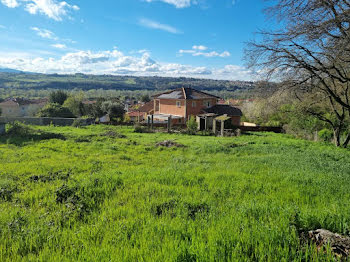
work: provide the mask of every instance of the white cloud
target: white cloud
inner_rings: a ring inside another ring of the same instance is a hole
[[[146,2],[150,2],[159,1],[169,4],[173,5],[177,8],[183,8],[190,7],[192,3],[193,4],[197,4],[197,1],[193,0],[146,0]]]
[[[1,3],[11,8],[14,8],[20,6],[22,2],[25,10],[32,14],[41,14],[46,16],[57,21],[62,21],[63,17],[68,15],[70,11],[76,11],[80,8],[76,5],[71,5],[64,1],[52,0],[1,0]]]
[[[170,26],[171,25],[162,24],[158,22],[149,19],[143,18],[139,20],[139,24],[145,27],[152,28],[152,29],[156,29],[164,31],[175,34],[181,34],[182,32],[174,27]]]
[[[18,4],[17,0],[1,0],[1,3],[6,6],[10,8],[14,8],[19,6],[19,2]]]
[[[55,44],[53,44],[50,46],[60,49],[65,49],[68,47],[64,44],[60,44],[59,43]]]
[[[191,48],[193,49],[185,50],[180,49],[178,53],[181,55],[186,54],[192,54],[192,56],[196,56],[213,57],[222,57],[222,58],[231,56],[230,52],[226,51],[220,53],[216,51],[204,52],[208,49],[206,46],[200,45],[195,45]]]
[[[196,46],[198,45],[194,45],[192,48],[192,49],[204,51],[208,49],[206,46],[200,45]]]
[[[36,32],[39,37],[40,35],[40,37],[49,39],[54,40],[58,40],[58,37],[51,31],[46,29],[42,29],[37,27],[31,27],[30,29]]]
[[[242,67],[234,65],[227,65],[222,68],[211,68],[203,66],[195,66],[172,63],[164,63],[153,60],[149,52],[145,52],[134,56],[126,55],[115,49],[110,51],[102,51],[98,52],[86,51],[69,52],[62,56],[57,58],[44,58],[39,55],[26,54],[0,53],[0,67],[11,68],[24,71],[43,73],[58,73],[71,74],[75,73],[100,74],[122,75],[147,76],[193,77],[215,79],[240,80],[249,80],[253,79],[252,73],[248,70]]]
[[[34,14],[39,14],[37,13],[43,14],[57,21],[61,21],[63,16],[67,15],[69,10],[73,10],[75,11],[79,10],[79,7],[75,5],[71,5],[64,1],[58,2],[55,0],[30,0],[30,3],[26,4],[26,9],[29,13]]]

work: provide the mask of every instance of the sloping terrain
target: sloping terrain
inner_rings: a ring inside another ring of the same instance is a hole
[[[92,126],[84,128],[62,127],[32,127],[21,139],[14,134],[0,139],[0,261],[224,261],[317,261],[334,260],[330,252],[317,251],[315,244],[307,243],[300,237],[303,233],[320,228],[347,235],[350,229],[350,151],[327,145],[295,139],[285,135],[258,133],[238,137],[222,138],[173,134],[139,134],[126,127]],[[171,141],[178,146],[159,146],[161,141]]]

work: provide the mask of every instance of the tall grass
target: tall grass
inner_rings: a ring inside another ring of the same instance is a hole
[[[311,261],[335,261],[330,252],[318,252],[315,246],[300,240],[299,233],[318,228],[324,228],[343,234],[350,234],[350,152],[330,146],[291,138],[285,135],[267,134],[244,135],[240,137],[222,138],[167,134],[140,134],[127,127],[114,127],[94,126],[81,128],[63,127],[30,127],[37,133],[61,134],[47,137],[23,138],[16,144],[16,137],[5,138],[0,144],[0,261]],[[179,148],[155,147],[156,142],[170,139],[187,146]]]

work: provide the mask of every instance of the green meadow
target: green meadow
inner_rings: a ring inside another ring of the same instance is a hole
[[[335,261],[331,252],[318,251],[314,244],[303,241],[300,235],[313,229],[324,228],[342,234],[350,234],[350,151],[325,144],[295,139],[286,135],[266,133],[253,133],[235,137],[194,136],[179,134],[153,133],[134,133],[131,127],[92,126],[83,128],[65,127],[31,127],[21,136],[15,133],[0,138],[0,261]],[[185,147],[157,147],[155,143],[172,139]]]

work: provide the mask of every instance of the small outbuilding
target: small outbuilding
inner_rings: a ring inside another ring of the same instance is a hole
[[[208,114],[209,113],[216,114],[217,116],[221,116],[225,115],[231,119],[231,123],[233,126],[237,126],[237,127],[241,125],[241,122],[242,112],[239,108],[228,105],[221,104],[217,104],[209,108],[204,109],[203,111]]]

